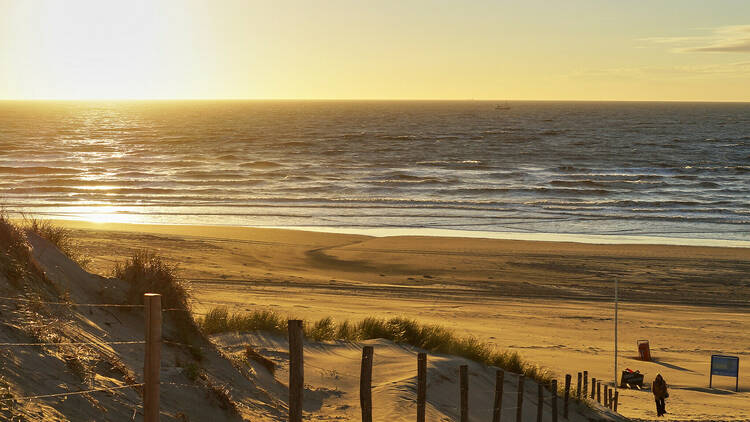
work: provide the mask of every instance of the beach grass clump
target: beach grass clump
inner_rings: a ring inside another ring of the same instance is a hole
[[[201,345],[208,343],[193,317],[189,302],[189,293],[185,283],[178,275],[177,266],[169,263],[156,253],[146,250],[138,250],[122,263],[116,263],[112,271],[113,276],[128,283],[129,287],[125,303],[132,304],[143,304],[143,294],[148,293],[156,293],[161,295],[161,307],[169,310],[167,316],[175,322],[179,342],[187,344],[187,350],[192,358],[197,361],[203,361],[204,353]]]
[[[162,295],[162,307],[185,310],[189,310],[188,293],[183,281],[177,276],[177,266],[170,264],[157,254],[147,250],[137,250],[122,263],[116,263],[112,272],[114,277],[129,283],[128,303],[135,304],[143,304],[143,293],[157,293]]]
[[[209,310],[205,316],[199,320],[199,324],[203,332],[208,335],[227,332],[244,331],[266,331],[276,333],[285,333],[287,329],[287,318],[275,312],[262,310],[243,314],[237,313],[230,313],[226,307],[217,307]]]
[[[29,246],[24,232],[22,228],[12,222],[9,217],[4,211],[0,210],[0,269],[11,282],[19,280],[23,275],[29,263]]]
[[[24,218],[25,222],[25,229],[30,231],[38,235],[53,244],[64,254],[84,269],[91,263],[92,259],[81,251],[80,245],[75,241],[72,230],[55,224],[48,220],[33,218]]]
[[[547,384],[553,379],[553,374],[548,370],[523,360],[517,352],[502,350],[473,336],[459,336],[453,331],[440,325],[420,323],[416,320],[402,317],[382,318],[368,317],[356,323],[348,321],[336,322],[329,316],[316,321],[304,323],[305,338],[315,341],[323,341],[340,340],[357,341],[373,339],[384,339],[421,348],[429,352],[453,355],[469,359],[477,362],[522,374],[539,382]],[[286,335],[288,317],[276,312],[265,310],[259,310],[243,314],[231,313],[224,307],[212,308],[198,323],[205,334],[216,334],[226,332],[263,331]]]
[[[337,339],[337,330],[334,322],[331,317],[325,317],[307,326],[305,335],[309,338],[313,338],[319,341],[328,341]]]

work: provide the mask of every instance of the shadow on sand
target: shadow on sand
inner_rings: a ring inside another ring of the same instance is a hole
[[[667,368],[676,370],[688,372],[695,373],[695,371],[682,367],[664,362],[655,359],[650,362],[652,362],[658,365],[663,366]]]

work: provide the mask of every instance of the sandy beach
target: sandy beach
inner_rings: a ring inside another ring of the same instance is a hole
[[[613,245],[485,239],[422,237],[379,237],[286,230],[229,227],[159,226],[65,222],[93,260],[89,270],[107,275],[113,264],[137,249],[147,247],[157,251],[179,266],[181,275],[190,283],[194,311],[198,315],[215,306],[225,306],[235,311],[269,309],[308,319],[330,316],[337,320],[356,320],[369,316],[408,316],[430,323],[439,323],[507,349],[519,351],[523,357],[553,370],[559,378],[585,370],[593,377],[613,381],[613,279],[620,281],[619,336],[619,367],[642,371],[648,383],[660,372],[672,388],[666,416],[674,420],[740,420],[750,418],[750,367],[748,357],[750,250],[743,248],[643,245]],[[650,391],[621,390],[620,413],[630,418],[652,419],[656,417]],[[708,388],[710,354],[726,354],[740,356],[740,393],[734,392],[734,379],[714,377],[714,389]],[[637,361],[636,341],[648,338],[655,362]]]

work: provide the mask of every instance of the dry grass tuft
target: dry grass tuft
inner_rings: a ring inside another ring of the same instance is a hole
[[[194,360],[201,361],[204,357],[201,345],[207,342],[192,317],[188,300],[189,296],[185,283],[177,274],[177,266],[169,264],[161,257],[155,253],[147,250],[138,250],[124,262],[115,264],[112,272],[113,276],[126,282],[130,285],[127,296],[127,304],[143,304],[143,293],[154,293],[161,294],[161,308],[173,310],[167,314],[176,324],[178,335],[178,341],[189,346],[187,350]]]
[[[80,246],[74,239],[72,230],[54,224],[50,221],[41,219],[24,217],[24,228],[38,235],[53,244],[68,257],[84,269],[92,262],[92,258],[81,252]]]
[[[206,387],[211,397],[213,397],[218,403],[221,408],[235,415],[239,414],[237,405],[232,398],[230,388],[226,385],[216,384],[207,380]]]
[[[256,331],[285,332],[287,324],[287,319],[283,316],[274,312],[268,311],[258,311],[244,314],[234,313],[230,314],[226,307],[217,307],[209,310],[207,314],[200,320],[199,324],[203,332],[207,335],[225,332],[238,331]]]
[[[25,235],[22,229],[11,221],[6,212],[0,209],[0,269],[7,277],[9,281],[13,283],[21,279],[25,273],[29,265],[29,246]]]
[[[157,293],[162,295],[162,307],[189,310],[188,293],[183,282],[177,275],[177,267],[168,263],[157,254],[147,250],[138,250],[123,263],[116,263],[112,271],[113,276],[129,283],[128,302],[132,304],[142,304],[144,293]]]

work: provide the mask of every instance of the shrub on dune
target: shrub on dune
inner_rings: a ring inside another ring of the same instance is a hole
[[[176,266],[168,263],[155,253],[145,250],[140,250],[133,253],[133,255],[122,263],[116,263],[113,270],[113,276],[129,283],[128,302],[134,304],[143,304],[143,293],[157,293],[162,295],[162,304],[163,308],[189,309],[188,300],[188,293],[182,281],[177,275]]]
[[[29,258],[29,251],[27,242],[23,230],[11,221],[5,212],[0,210],[0,268],[10,281],[16,281],[23,273],[28,264]]]

